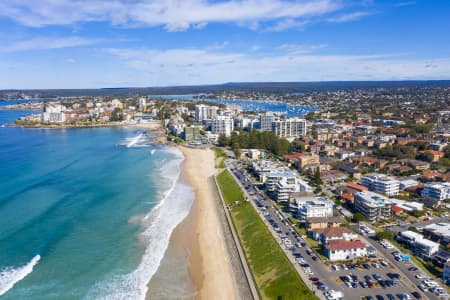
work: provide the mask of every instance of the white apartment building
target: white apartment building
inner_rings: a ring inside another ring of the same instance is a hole
[[[204,120],[210,120],[217,116],[218,107],[214,106],[210,106],[201,104],[195,106],[195,121],[197,122],[201,122]]]
[[[272,129],[272,123],[275,119],[274,113],[268,112],[265,114],[261,114],[259,118],[260,118],[260,130],[263,131],[271,131]]]
[[[304,181],[300,179],[292,172],[287,171],[285,172],[275,172],[267,174],[265,183],[267,192],[278,202],[287,202],[290,198],[293,193],[308,192],[312,192],[312,188]]]
[[[47,104],[44,106],[44,110],[41,115],[41,121],[44,123],[62,123],[66,121],[66,117],[64,112],[65,108],[63,105],[57,104]]]
[[[398,241],[406,244],[409,248],[413,250],[414,254],[420,257],[430,257],[438,251],[439,251],[439,243],[434,242],[430,240],[424,238],[421,234],[411,231],[404,231],[398,233],[397,239]]]
[[[274,121],[272,123],[272,132],[276,135],[280,137],[296,137],[305,136],[306,134],[306,121],[305,119],[295,118],[289,118],[284,120]]]
[[[219,134],[223,134],[228,137],[230,136],[234,129],[234,122],[232,117],[226,116],[216,116],[212,119],[211,128],[212,133]]]
[[[422,190],[421,195],[426,198],[430,198],[437,201],[441,201],[450,198],[450,183],[446,182],[444,183],[440,183],[434,182],[432,183],[427,183],[424,185],[424,189]]]
[[[383,174],[379,174],[373,173],[375,174],[371,174],[361,177],[361,185],[365,186],[371,191],[372,191],[384,194],[388,196],[393,196],[398,195],[399,191],[400,183],[399,181],[391,177],[387,176]]]
[[[299,218],[304,219],[314,217],[333,217],[333,202],[329,199],[325,197],[297,197],[291,205],[290,204],[291,209],[295,211]]]
[[[367,218],[369,222],[374,222],[381,218],[388,218],[392,217],[392,208],[393,204],[390,199],[382,195],[369,191],[357,192],[359,193],[354,194],[354,200],[355,210],[361,213]]]

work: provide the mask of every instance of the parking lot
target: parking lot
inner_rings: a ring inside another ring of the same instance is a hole
[[[374,262],[365,263],[364,265],[351,267],[348,265],[337,264],[330,267],[332,271],[332,278],[340,287],[346,295],[350,295],[352,299],[357,299],[366,298],[370,295],[374,299],[402,299],[402,297],[408,297],[401,294],[408,294],[411,300],[416,298],[410,293],[414,292],[402,281],[402,278],[395,266],[384,261],[380,264],[380,260],[373,260]],[[420,294],[421,299],[427,299],[423,294],[418,291],[414,291]],[[338,269],[336,271],[336,265]]]

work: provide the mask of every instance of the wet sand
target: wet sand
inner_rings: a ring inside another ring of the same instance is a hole
[[[185,157],[183,164],[182,176],[194,189],[196,193],[196,199],[187,218],[177,226],[172,235],[168,249],[159,269],[149,284],[148,299],[238,299],[238,293],[229,254],[227,250],[218,212],[218,201],[212,177],[215,173],[215,153],[209,149],[195,149],[184,147],[179,147]]]

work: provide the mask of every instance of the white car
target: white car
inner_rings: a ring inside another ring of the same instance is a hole
[[[418,279],[422,279],[426,278],[424,274],[419,273],[414,276]]]
[[[422,291],[424,292],[428,291],[427,287],[425,285],[421,284],[419,286],[418,284],[418,288]]]
[[[339,266],[338,265],[334,265],[332,266],[333,270],[337,271],[340,270]]]

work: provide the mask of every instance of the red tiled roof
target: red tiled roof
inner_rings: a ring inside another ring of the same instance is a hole
[[[322,233],[324,236],[329,237],[342,237],[344,233],[349,233],[352,231],[345,227],[331,227],[329,228],[325,228]]]
[[[341,196],[341,198],[352,202],[354,201],[354,195],[347,193],[343,193]]]
[[[395,204],[392,208],[393,213],[396,214],[400,213],[404,211],[404,209],[396,205]]]
[[[350,182],[345,185],[349,188],[359,191],[367,191],[368,189],[368,188],[358,184],[356,183]]]
[[[304,153],[297,153],[290,155],[286,155],[283,157],[285,161],[286,160],[290,160],[298,158],[304,156]]]
[[[332,240],[330,241],[329,241],[326,247],[327,249],[332,251],[335,250],[345,250],[361,248],[365,248],[367,246],[360,240],[349,241],[343,240]]]

